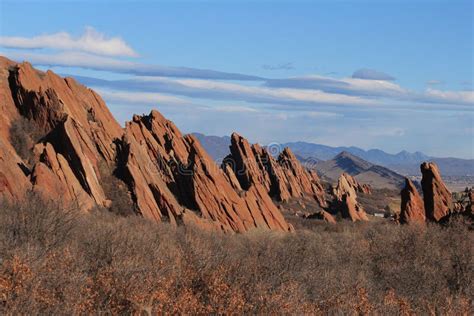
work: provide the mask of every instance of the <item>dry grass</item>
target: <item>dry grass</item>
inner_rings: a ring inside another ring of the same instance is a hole
[[[474,234],[457,222],[445,228],[430,225],[425,229],[415,227],[365,223],[359,224],[317,225],[293,234],[282,234],[256,230],[244,235],[219,235],[203,232],[191,227],[173,228],[167,224],[157,225],[137,217],[123,217],[97,210],[88,215],[30,196],[27,203],[11,205],[2,202],[0,210],[0,313],[5,314],[173,313],[340,314],[429,314],[472,314]]]

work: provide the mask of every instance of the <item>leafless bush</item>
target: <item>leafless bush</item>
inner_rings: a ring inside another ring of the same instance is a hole
[[[101,184],[105,194],[108,199],[112,202],[109,208],[110,211],[116,214],[124,216],[136,214],[134,212],[134,206],[126,184],[117,177],[114,173],[114,166],[108,166],[106,162],[101,161],[99,165],[100,172],[101,176]]]
[[[2,204],[0,223],[1,256],[0,267],[0,313],[19,314],[158,313],[315,314],[407,314],[411,313],[472,314],[474,235],[458,222],[445,227],[429,226],[425,228],[377,223],[339,223],[335,225],[318,225],[292,234],[255,230],[246,234],[228,235],[205,232],[192,227],[175,228],[167,224],[155,224],[138,217],[121,217],[104,210],[95,210],[83,216],[76,215],[71,222],[68,212],[62,213],[51,205],[30,202],[23,204]],[[51,222],[63,223],[50,226]]]
[[[26,163],[31,164],[33,159],[33,152],[32,147],[38,142],[42,135],[41,131],[35,122],[33,122],[21,116],[12,122],[10,129],[10,140],[17,153]]]

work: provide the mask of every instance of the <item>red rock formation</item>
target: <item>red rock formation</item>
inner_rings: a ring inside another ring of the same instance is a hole
[[[189,135],[183,136],[171,121],[167,120],[156,111],[152,111],[151,115],[141,117],[135,116],[132,122],[127,123],[125,143],[129,145],[126,154],[125,165],[128,172],[128,178],[133,184],[133,188],[139,211],[146,217],[159,220],[165,217],[173,221],[178,220],[184,207],[199,212],[204,219],[218,222],[223,230],[242,232],[252,228],[267,228],[287,231],[293,229],[286,222],[280,212],[273,203],[264,187],[257,183],[248,183],[245,188],[240,194],[236,191],[236,177],[230,169],[225,172],[218,167],[208,155],[194,136]],[[156,183],[157,179],[165,179],[160,183]],[[178,201],[184,206],[179,207]]]
[[[466,210],[465,210],[468,215],[474,216],[474,191],[472,188],[468,193],[469,201],[466,207]]]
[[[225,170],[230,169],[234,170],[241,188],[245,189],[252,185],[259,184],[263,186],[272,197],[279,201],[287,201],[291,198],[300,198],[304,196],[311,196],[318,202],[321,207],[327,207],[324,197],[324,189],[321,184],[317,175],[314,171],[308,171],[301,165],[289,148],[285,148],[275,160],[268,152],[268,151],[257,144],[250,145],[247,140],[234,132],[231,137],[230,155],[225,158],[223,166]]]
[[[27,63],[18,64],[0,57],[0,95],[2,99],[0,105],[4,115],[0,117],[0,195],[11,200],[19,200],[31,188],[49,198],[77,204],[83,211],[98,205],[108,207],[111,202],[107,197],[101,184],[101,167],[104,163],[110,168],[114,168],[127,185],[131,193],[136,211],[149,219],[156,221],[168,221],[174,224],[198,225],[207,229],[241,232],[254,228],[263,228],[284,231],[292,230],[270,198],[267,188],[258,182],[247,185],[243,190],[232,170],[221,170],[212,160],[194,137],[182,135],[174,124],[155,111],[148,116],[135,116],[123,130],[114,119],[101,98],[94,92],[68,78],[64,79],[51,72],[39,72]],[[12,121],[24,116],[41,131],[41,140],[34,148],[34,160],[31,168],[19,157],[10,141],[10,129]]]
[[[401,202],[400,223],[409,223],[407,224],[416,223],[425,223],[425,211],[422,198],[418,192],[412,181],[406,178],[406,183],[404,188],[401,192]]]
[[[349,174],[343,173],[339,178],[337,186],[334,189],[334,195],[336,200],[336,204],[341,210],[343,218],[349,218],[352,222],[359,221],[367,221],[368,219],[367,215],[365,211],[361,205],[357,201],[357,190],[361,187],[359,183],[352,177]]]
[[[0,117],[0,198],[4,198],[10,201],[17,200],[23,196],[27,190],[31,188],[31,184],[26,173],[25,175],[24,163],[18,155],[10,142],[10,130],[13,121],[20,116],[13,100],[10,89],[8,80],[9,76],[9,69],[15,66],[15,63],[5,58],[0,56],[0,110],[2,114]]]
[[[78,201],[82,209],[87,209],[96,204],[105,206],[108,202],[100,184],[100,174],[97,166],[102,159],[112,164],[115,158],[115,146],[112,140],[121,136],[122,130],[98,95],[90,89],[78,84],[72,79],[68,78],[64,79],[49,71],[45,73],[35,70],[29,63],[15,64],[2,59],[2,64],[9,70],[1,72],[2,92],[8,112],[14,113],[9,121],[8,126],[21,115],[29,119],[31,124],[37,126],[42,135],[42,142],[46,150],[36,150],[36,165],[30,169],[23,167],[25,175],[31,173],[31,180],[35,189],[53,198],[58,194],[62,195],[66,201]],[[9,131],[3,131],[3,141],[9,141]],[[62,189],[58,191],[58,186],[66,185]]]
[[[448,215],[453,208],[452,196],[442,179],[436,164],[431,162],[424,162],[420,167],[422,174],[422,179],[421,183],[423,191],[424,206],[426,213],[426,217],[430,220],[438,222],[444,217]]]
[[[334,217],[329,213],[325,211],[321,211],[305,216],[306,219],[319,219],[330,224],[335,224],[337,223]]]

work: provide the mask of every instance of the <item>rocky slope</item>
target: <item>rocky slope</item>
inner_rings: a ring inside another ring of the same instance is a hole
[[[109,208],[114,202],[110,197],[115,194],[106,189],[104,181],[112,176],[117,178],[118,183],[114,191],[123,187],[125,198],[131,200],[133,207],[131,211],[157,222],[166,221],[176,224],[194,223],[206,228],[227,231],[243,232],[253,228],[260,228],[284,231],[292,230],[270,198],[267,188],[256,182],[237,190],[229,179],[236,178],[228,169],[225,174],[212,160],[193,136],[183,136],[173,123],[167,120],[156,111],[147,116],[136,116],[123,128],[117,123],[98,94],[69,78],[62,78],[50,71],[44,72],[36,70],[28,63],[17,64],[4,58],[0,58],[0,95],[2,99],[1,108],[4,114],[0,118],[0,195],[10,201],[20,200],[28,189],[32,189],[48,198],[74,204],[85,212],[96,206]],[[11,133],[18,126],[34,126],[36,137],[26,132]]]

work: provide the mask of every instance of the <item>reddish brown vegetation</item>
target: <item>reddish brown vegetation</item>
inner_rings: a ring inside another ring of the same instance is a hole
[[[243,235],[228,235],[205,232],[189,226],[176,228],[170,225],[153,223],[139,217],[120,217],[98,210],[82,215],[74,208],[66,209],[54,203],[47,203],[31,195],[28,203],[11,205],[2,203],[0,210],[0,313],[7,314],[152,313],[194,313],[325,314],[329,313],[360,314],[374,313],[379,314],[472,314],[474,235],[463,226],[455,223],[445,228],[429,225],[424,230],[418,227],[363,223],[322,224],[291,234],[255,230]]]

